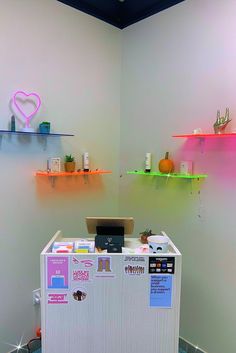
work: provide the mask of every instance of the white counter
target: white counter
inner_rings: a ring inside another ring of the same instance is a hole
[[[163,353],[178,353],[181,271],[181,254],[170,239],[168,252],[163,254],[141,254],[134,250],[141,246],[139,239],[129,238],[125,239],[125,246],[130,249],[130,254],[124,253],[55,254],[51,253],[53,241],[76,241],[78,238],[67,238],[59,230],[47,245],[41,254],[41,281],[42,299],[41,303],[42,317],[42,353]]]

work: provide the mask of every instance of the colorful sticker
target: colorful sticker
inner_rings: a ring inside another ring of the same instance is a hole
[[[145,262],[145,257],[141,256],[125,256],[124,261],[127,262],[125,261],[130,262]]]
[[[66,293],[49,293],[48,296],[48,304],[68,304],[67,295]]]
[[[80,288],[75,288],[73,291],[73,292],[72,296],[74,300],[79,301],[83,301],[87,298],[87,294],[84,288],[78,287]]]
[[[124,270],[125,274],[129,275],[133,275],[134,277],[134,275],[138,276],[143,275],[145,271],[145,267],[144,266],[129,264],[127,264],[124,268]]]
[[[52,256],[54,257],[48,257],[47,260],[47,285],[48,289],[68,289],[68,257],[56,257]]]
[[[114,274],[112,273],[111,262],[111,257],[107,256],[98,256],[97,259],[97,264],[96,273],[98,273],[94,276],[99,277],[101,277],[106,278],[104,277],[110,278],[114,277]]]
[[[87,282],[91,280],[91,276],[90,271],[81,269],[74,269],[72,272],[72,280],[75,281],[82,281]]]
[[[81,259],[81,260],[74,256],[73,255],[72,262],[75,265],[83,265],[83,267],[90,268],[88,267],[93,267],[94,263],[94,260],[88,259]]]
[[[167,308],[171,308],[172,306],[172,280],[173,276],[171,275],[151,275],[150,278],[150,307]]]

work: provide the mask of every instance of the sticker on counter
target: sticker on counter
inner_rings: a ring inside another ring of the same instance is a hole
[[[52,256],[54,257],[48,257],[47,260],[47,288],[50,289],[68,289],[68,270],[69,272],[68,265],[68,257],[64,257],[60,256],[61,257],[56,257]]]
[[[74,300],[78,301],[82,301],[86,299],[87,295],[86,291],[82,288],[77,288],[73,290],[73,294],[72,295]]]
[[[128,262],[145,262],[145,257],[141,256],[125,256],[124,261],[126,262],[130,261]]]
[[[114,273],[112,272],[111,263],[111,257],[107,256],[98,256],[97,260],[97,264],[96,273],[95,277],[112,278],[114,278]]]
[[[82,265],[84,267],[88,268],[93,266],[94,264],[94,260],[88,259],[80,259],[74,256],[73,255],[72,262],[75,265]]]
[[[172,306],[172,280],[173,276],[171,275],[151,275],[150,278],[150,307],[165,308],[171,308]]]
[[[145,267],[144,266],[129,264],[127,264],[124,268],[124,270],[125,274],[133,276],[137,275],[135,276],[138,276],[143,275],[145,271]]]
[[[68,294],[56,293],[49,293],[48,296],[48,304],[68,304],[67,295]]]
[[[91,276],[90,271],[81,269],[76,269],[72,271],[72,280],[74,281],[83,282],[87,282],[91,280]]]
[[[175,258],[173,257],[167,257],[153,256],[149,256],[149,273],[153,274],[158,273],[160,274],[165,273],[174,274],[175,270]]]

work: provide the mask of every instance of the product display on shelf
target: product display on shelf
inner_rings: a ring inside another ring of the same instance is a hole
[[[226,111],[225,116],[220,117],[220,110],[217,110],[217,115],[216,120],[213,126],[215,134],[220,134],[224,133],[224,131],[226,127],[231,120],[230,118],[229,120],[229,108],[226,108]]]
[[[83,170],[84,172],[88,172],[89,170],[89,156],[88,152],[85,152],[83,155]]]
[[[75,166],[76,166],[74,157],[70,154],[71,155],[66,155],[65,157],[65,161],[64,165],[66,173],[67,172],[74,172],[75,170]]]
[[[187,161],[181,161],[180,164],[180,174],[185,175],[192,175],[193,171],[193,162],[189,160]]]
[[[44,133],[49,134],[50,132],[50,126],[51,126],[50,122],[45,122],[45,121],[39,124],[39,131],[40,133]]]
[[[145,158],[145,172],[150,172],[152,167],[152,157],[151,153],[147,152],[149,153],[146,153]]]
[[[88,238],[82,237],[74,238],[64,237],[61,231],[57,232],[41,253],[41,283],[42,353],[62,353],[86,352],[95,353],[100,352],[109,353],[112,348],[112,353],[134,353],[141,351],[148,353],[178,353],[181,276],[181,254],[167,235],[162,231],[154,240],[156,249],[149,248],[153,243],[150,238],[149,244],[144,244],[137,238],[126,237],[126,233],[133,230],[133,218],[88,217],[86,221],[89,234],[98,234],[99,227],[106,227],[105,233],[110,230],[114,233],[115,224],[120,233],[123,224],[124,242],[123,252],[110,253],[106,243],[104,249],[94,249],[95,252],[90,252],[90,246],[96,239],[92,237]],[[66,242],[73,243],[73,253],[52,253],[53,245]],[[110,240],[108,234],[104,234],[104,238],[113,243],[117,235],[111,234]],[[165,239],[165,252],[158,252],[157,248],[162,244]],[[82,252],[75,252],[78,245]]]
[[[161,173],[165,174],[169,174],[174,172],[174,164],[172,160],[170,159],[169,158],[169,152],[166,152],[165,154],[165,158],[160,160],[158,164],[158,168]]]

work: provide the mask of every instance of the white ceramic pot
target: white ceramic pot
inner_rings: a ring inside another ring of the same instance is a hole
[[[168,237],[167,237],[163,235],[152,235],[147,238],[149,249],[149,253],[164,253],[168,252],[168,247],[169,241]]]

